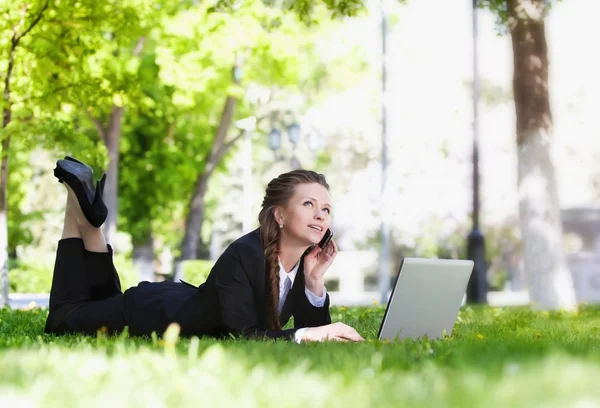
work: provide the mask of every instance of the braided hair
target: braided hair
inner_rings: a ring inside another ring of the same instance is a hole
[[[279,206],[285,207],[294,193],[297,185],[308,183],[317,183],[329,190],[329,186],[326,181],[324,175],[309,170],[297,169],[280,175],[269,182],[258,218],[260,225],[260,231],[264,248],[267,297],[266,296],[267,324],[271,330],[281,330],[278,313],[279,293],[279,264],[281,229],[274,216],[275,209]]]

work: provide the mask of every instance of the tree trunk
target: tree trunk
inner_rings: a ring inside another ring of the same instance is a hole
[[[151,282],[155,281],[154,274],[154,253],[153,238],[151,233],[149,233],[146,241],[138,244],[134,244],[133,251],[133,262],[139,273],[139,281],[147,281]]]
[[[8,305],[9,295],[8,257],[8,235],[7,212],[7,193],[8,171],[8,151],[10,142],[10,138],[8,137],[2,141],[2,156],[1,165],[0,188],[0,264],[1,268],[0,277],[0,308]],[[10,122],[10,107],[5,111],[4,119],[6,123],[8,109],[8,116]]]
[[[8,235],[7,212],[7,194],[8,172],[8,158],[10,142],[10,137],[6,136],[2,141],[2,146],[0,170],[0,274],[0,308],[8,304],[9,287],[8,266]],[[6,75],[4,79],[3,108],[2,128],[4,129],[8,126],[12,119],[12,107],[10,83],[14,66],[15,51],[21,39],[29,33],[40,21],[49,4],[49,0],[47,0],[31,23],[21,34],[17,34],[15,26],[13,29],[11,40],[11,44],[8,56]]]
[[[107,218],[103,228],[106,241],[118,252],[118,246],[115,239],[117,230],[118,210],[118,180],[119,158],[119,152],[122,124],[122,119],[124,112],[124,107],[116,106],[112,105],[108,126],[105,131],[99,121],[93,118],[92,119],[101,137],[104,141],[109,154],[109,167],[107,173],[107,178],[103,198],[108,210]],[[132,53],[133,58],[139,57],[144,47],[146,36],[141,36],[137,41],[136,45]]]
[[[199,247],[201,230],[204,213],[204,196],[206,192],[208,181],[210,174],[204,172],[197,180],[193,196],[191,201],[190,208],[186,222],[186,228],[182,248],[181,257],[175,263],[175,269],[174,280],[179,281],[183,276],[182,262],[186,260],[195,259]]]
[[[108,127],[105,133],[105,142],[109,156],[109,164],[103,198],[108,210],[108,214],[104,227],[104,234],[108,243],[118,250],[115,239],[117,229],[118,207],[118,182],[119,148],[121,133],[121,125],[124,108],[122,107],[112,106]]]
[[[193,196],[191,202],[186,227],[185,235],[182,250],[182,257],[184,260],[191,259],[195,259],[200,240],[200,235],[204,212],[204,196],[206,192],[209,175],[205,171],[197,180]]]
[[[204,213],[204,197],[210,176],[225,154],[239,138],[239,136],[227,144],[226,139],[233,119],[238,99],[233,96],[227,96],[218,128],[210,150],[205,161],[206,164],[203,172],[199,176],[196,182],[194,193],[190,203],[182,249],[180,258],[175,263],[174,281],[179,281],[183,275],[182,262],[186,260],[195,259],[198,250]],[[233,72],[241,68],[241,63],[238,57]],[[239,78],[234,75],[236,85],[239,85]]]
[[[518,181],[520,224],[522,234],[524,262],[530,296],[535,308],[573,310],[576,306],[575,291],[562,246],[562,233],[556,177],[551,153],[552,117],[549,99],[548,82],[548,60],[544,21],[545,0],[508,0],[509,22],[513,46],[514,62],[513,86],[517,123],[518,167]]]
[[[2,146],[0,170],[0,269],[0,308],[8,305],[9,297],[8,254],[8,234],[7,211],[7,195],[8,173],[8,157],[10,142],[10,136],[6,136],[2,141]],[[13,35],[12,47],[9,54],[7,72],[5,79],[3,98],[4,102],[2,128],[6,128],[12,119],[12,112],[10,88],[10,81],[14,64],[14,55],[17,44]]]

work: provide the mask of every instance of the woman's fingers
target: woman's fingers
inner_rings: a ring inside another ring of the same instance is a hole
[[[365,340],[359,335],[358,334],[354,335],[341,334],[339,335],[333,335],[328,338],[329,340],[336,341],[346,342],[350,341],[357,342],[361,342]]]
[[[311,251],[305,256],[305,260],[307,258],[318,258],[319,255],[321,251],[320,247],[317,245],[315,245]]]
[[[334,258],[338,251],[337,249],[337,245],[335,243],[333,239],[332,239],[322,251],[319,255],[321,255],[325,258]]]
[[[346,333],[342,335],[343,338],[357,342],[365,341],[364,340],[364,338],[363,338],[356,332],[352,333]]]
[[[331,243],[333,247],[333,254],[337,254],[338,253],[338,249],[337,244],[336,244],[334,239],[332,237],[331,242]]]
[[[357,341],[365,341],[356,330],[350,326],[345,324],[341,323],[335,326],[334,335],[348,340]]]
[[[364,340],[356,330],[350,326],[346,325],[346,329],[344,333],[344,337],[354,341],[364,341]]]
[[[351,341],[358,342],[365,341],[355,329],[341,322],[337,322],[328,325],[311,328],[309,328],[304,332],[303,341],[316,341],[320,342],[327,341],[333,341],[346,342]]]
[[[330,341],[343,342],[348,342],[349,340],[345,338],[340,336],[337,336],[333,335],[335,336],[331,336],[327,339]]]

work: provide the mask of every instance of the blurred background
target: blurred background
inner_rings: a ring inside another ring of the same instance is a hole
[[[102,0],[95,2],[8,2],[0,27],[0,71],[4,85],[2,142],[4,207],[0,213],[0,243],[6,247],[2,302],[9,288],[12,306],[47,302],[56,247],[62,228],[66,192],[51,174],[57,159],[69,153],[94,167],[97,178],[109,174],[104,197],[111,213],[105,227],[125,289],[143,280],[182,279],[199,285],[227,244],[258,226],[257,216],[267,183],[279,174],[300,167],[326,174],[334,204],[332,229],[341,252],[328,274],[326,286],[334,304],[370,304],[385,301],[404,256],[471,259],[468,236],[473,236],[474,202],[478,203],[476,230],[485,238],[484,262],[478,261],[470,300],[500,304],[529,304],[532,284],[575,293],[577,301],[600,302],[599,244],[600,227],[600,123],[596,118],[600,100],[600,61],[594,51],[600,31],[591,21],[600,10],[596,0],[555,1],[544,22],[549,62],[548,87],[553,124],[549,150],[555,174],[542,167],[550,181],[555,176],[560,227],[546,236],[549,241],[557,231],[569,280],[538,280],[540,267],[527,274],[520,217],[519,148],[513,82],[515,48],[504,20],[505,12],[483,0],[474,15],[473,1],[424,0],[346,3],[335,10],[316,4],[309,14],[298,1],[290,12],[285,5],[260,1],[228,2],[166,1],[155,2]]]

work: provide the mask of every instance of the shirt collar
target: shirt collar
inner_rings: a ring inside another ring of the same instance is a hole
[[[297,262],[289,273],[286,273],[286,272],[279,258],[278,260],[280,271],[279,270],[280,280],[280,286],[283,286],[285,280],[288,275],[293,285],[295,278],[299,268],[300,262],[300,260]]]

